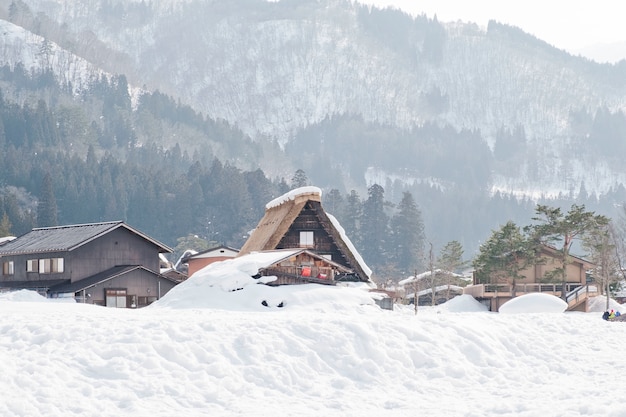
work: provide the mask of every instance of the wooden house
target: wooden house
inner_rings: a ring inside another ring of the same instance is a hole
[[[552,247],[542,244],[538,263],[520,272],[523,278],[515,280],[515,285],[511,282],[478,282],[477,276],[474,272],[473,284],[464,288],[464,294],[469,294],[488,307],[492,311],[498,311],[501,305],[513,298],[521,295],[536,292],[548,293],[563,298],[568,304],[568,311],[587,311],[587,297],[596,295],[595,287],[589,285],[590,278],[587,273],[593,266],[593,264],[579,257],[570,255],[570,260],[566,268],[566,282],[547,282],[546,274],[560,267],[560,262],[558,258],[559,251]]]
[[[415,301],[415,295],[417,292],[418,301],[418,305],[426,305],[441,304],[458,295],[463,294],[463,289],[468,283],[469,278],[463,275],[440,269],[436,269],[433,271],[426,271],[420,274],[406,278],[398,282],[398,292],[403,294],[402,302],[406,304],[413,304]],[[433,297],[435,301],[433,304]]]
[[[316,187],[303,187],[294,190],[268,203],[264,215],[240,251],[238,257],[257,252],[285,249],[306,249],[306,254],[302,253],[296,276],[286,275],[282,283],[319,282],[320,276],[324,283],[349,282],[364,282],[371,285],[371,272],[358,253],[335,218],[323,210],[321,203],[321,190]],[[331,277],[322,268],[330,268],[334,271]],[[311,257],[305,261],[306,256]]]
[[[177,282],[159,273],[160,258],[158,254],[172,252],[168,247],[120,221],[54,227],[38,228],[0,246],[0,263],[2,267],[0,278],[0,291],[23,289],[35,290],[48,297],[54,298],[69,297],[81,302],[114,307],[139,307],[147,305],[158,299],[172,288]]]
[[[228,259],[234,258],[239,252],[239,250],[222,245],[218,247],[213,248],[203,251],[187,255],[181,259],[181,262],[187,265],[187,275],[191,276],[197,271],[214,262],[222,261]]]
[[[334,285],[337,277],[351,272],[350,269],[306,249],[282,249],[251,253],[236,258],[236,262],[255,264],[259,272],[253,277],[258,278],[265,276],[276,277],[274,281],[266,281],[267,285],[274,286],[278,285],[308,283],[315,283],[327,285]]]

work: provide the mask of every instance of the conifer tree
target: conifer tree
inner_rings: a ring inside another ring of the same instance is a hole
[[[562,298],[565,299],[567,293],[566,284],[567,276],[566,274],[567,266],[570,262],[570,250],[573,244],[576,239],[581,239],[586,233],[590,232],[596,228],[606,226],[609,221],[607,217],[600,215],[596,215],[594,212],[586,211],[585,206],[573,204],[567,213],[563,213],[560,208],[555,208],[544,205],[537,205],[536,210],[537,217],[532,218],[539,223],[528,227],[525,229],[532,233],[534,239],[542,243],[552,245],[557,244],[561,247],[558,251],[559,255],[560,266],[551,271],[544,277],[553,279],[557,282],[562,282]]]
[[[498,230],[493,231],[490,237],[480,248],[479,254],[473,261],[479,283],[506,283],[511,286],[512,294],[515,297],[516,281],[522,278],[521,272],[535,262],[535,250],[536,246],[533,240],[527,237],[514,222],[509,221]]]
[[[43,179],[37,208],[37,225],[41,227],[58,226],[58,222],[57,205],[54,193],[51,174],[47,172]]]
[[[411,193],[405,190],[402,199],[398,205],[396,214],[391,218],[391,229],[392,243],[391,248],[393,256],[392,259],[398,268],[402,271],[409,273],[415,269],[419,269],[423,256],[425,235],[421,212],[418,207]]]
[[[2,217],[0,220],[0,237],[10,236],[11,234],[11,228],[12,226],[8,216],[7,213],[3,213]]]
[[[346,203],[346,210],[343,217],[339,219],[340,222],[348,237],[357,248],[362,249],[361,241],[361,224],[363,209],[363,204],[357,190],[351,190]]]
[[[455,240],[449,242],[441,249],[438,261],[438,266],[441,270],[447,285],[446,299],[450,299],[450,287],[453,281],[453,274],[457,272],[467,264],[467,262],[463,260],[463,249],[461,243]]]
[[[343,218],[342,214],[344,209],[344,201],[343,197],[340,192],[336,189],[332,189],[327,193],[323,194],[323,204],[326,211],[334,216],[338,219],[342,219]]]
[[[386,261],[389,226],[389,219],[384,210],[384,190],[382,186],[375,184],[368,188],[368,198],[364,203],[361,229],[361,233],[363,241],[363,253],[366,262],[370,262],[373,266],[380,266]]]
[[[294,174],[291,180],[292,187],[293,189],[307,186],[309,183],[308,179],[304,170],[300,169],[298,169]]]

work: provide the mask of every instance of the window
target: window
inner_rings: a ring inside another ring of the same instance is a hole
[[[29,259],[31,260],[27,260],[27,272],[38,272],[39,270],[39,260],[37,259]]]
[[[301,231],[300,234],[300,247],[313,247],[314,245],[314,235],[313,231]]]
[[[3,262],[3,275],[14,275],[14,262],[12,261],[7,261]]]
[[[126,304],[127,296],[126,298],[127,293],[127,289],[105,289],[106,302],[106,306],[109,307],[126,308],[127,302]]]
[[[56,273],[60,273],[64,272],[64,262],[63,258],[51,258],[49,259],[39,259],[39,272],[43,274]]]

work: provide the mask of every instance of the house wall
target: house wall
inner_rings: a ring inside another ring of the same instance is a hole
[[[189,259],[188,264],[188,276],[191,277],[194,273],[208,265],[212,263],[221,261],[234,258],[231,256],[219,256],[217,257],[205,258],[201,258],[197,259],[193,258]]]
[[[277,280],[268,284],[271,285],[277,285],[300,284],[310,282],[314,282],[322,284],[335,285],[334,279],[337,273],[337,267],[323,260],[312,257],[306,253],[303,253],[282,261],[261,270],[262,275],[277,275]]]
[[[113,267],[123,265],[141,265],[153,271],[159,271],[159,256],[158,247],[124,228],[118,228],[113,231],[92,241],[69,253],[69,258],[71,262],[71,277],[72,283]]]
[[[289,229],[285,234],[276,248],[277,249],[301,248],[300,241],[300,231],[313,231],[314,235],[314,242],[313,247],[308,248],[321,255],[330,255],[331,260],[347,267],[351,268],[346,259],[334,242],[332,238],[324,228],[315,210],[315,205],[318,205],[317,209],[322,210],[319,202],[308,202],[302,210],[299,216],[294,220]]]
[[[47,252],[43,254],[13,255],[0,257],[0,266],[3,262],[10,261],[14,262],[14,275],[4,275],[0,268],[0,282],[21,281],[41,281],[46,280],[69,279],[70,273],[68,266],[68,260],[67,253],[63,252]],[[49,259],[51,258],[64,258],[64,271],[61,273],[51,273],[27,272],[27,260]]]
[[[537,283],[548,273],[560,267],[560,263],[559,260],[553,257],[544,256],[545,263],[529,267],[520,273],[526,278],[516,281],[519,283]],[[582,284],[586,284],[586,274],[582,264],[579,262],[570,262],[566,268],[566,277],[567,282],[579,282]]]
[[[135,306],[139,307],[144,306],[159,299],[173,288],[176,284],[142,269],[136,269],[125,274],[89,288],[85,290],[85,300],[82,292],[76,293],[76,298],[78,302],[85,302],[91,304],[106,305],[106,289],[126,289],[127,307],[131,307],[131,303],[134,297]]]

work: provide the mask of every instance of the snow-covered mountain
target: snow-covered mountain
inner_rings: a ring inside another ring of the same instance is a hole
[[[522,127],[525,140],[523,153],[495,168],[488,188],[535,196],[567,193],[582,186],[600,194],[617,185],[626,183],[626,171],[620,165],[590,156],[587,148],[580,148],[586,134],[572,120],[572,114],[580,111],[593,116],[599,108],[612,113],[626,110],[626,87],[623,64],[598,64],[560,51],[518,29],[493,22],[486,28],[460,23],[443,23],[423,17],[412,18],[396,10],[378,10],[345,0],[296,1],[232,0],[228,1],[174,0],[153,2],[110,0],[25,0],[18,2],[0,1],[5,10],[1,16],[19,26],[40,33],[63,48],[53,55],[55,71],[73,79],[78,71],[70,61],[112,73],[125,73],[132,85],[163,91],[213,118],[224,119],[258,140],[275,139],[286,145],[301,130],[334,115],[356,114],[364,120],[405,131],[430,123],[479,132],[493,150],[499,131]],[[22,30],[23,36],[3,37],[0,63],[23,61],[32,66],[43,65],[38,52],[39,38]],[[398,166],[398,172],[371,166],[378,173],[393,179],[408,166]],[[424,174],[409,174],[408,181],[424,181]],[[18,31],[13,25],[3,21],[4,31]],[[30,58],[24,51],[30,38]],[[83,58],[65,58],[70,52]]]

